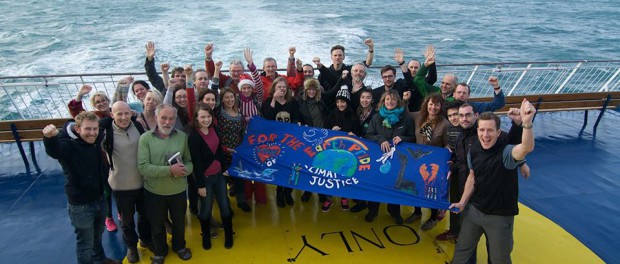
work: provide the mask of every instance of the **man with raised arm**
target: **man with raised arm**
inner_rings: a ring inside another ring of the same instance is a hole
[[[519,109],[511,110],[512,114],[520,115],[523,130],[520,144],[512,145],[500,139],[500,118],[491,112],[485,112],[478,117],[477,140],[473,142],[467,157],[469,173],[460,202],[452,204],[449,208],[456,208],[463,216],[462,224],[452,263],[467,263],[476,250],[480,237],[484,233],[488,242],[489,261],[493,263],[511,263],[511,254],[513,242],[514,216],[518,214],[518,179],[517,166],[534,148],[533,120],[536,110],[531,103],[524,99]]]
[[[410,91],[413,86],[413,77],[409,72],[409,68],[405,65],[404,54],[403,50],[396,47],[394,57],[395,62],[399,65],[404,78],[400,78],[396,81],[396,70],[392,65],[387,65],[382,68],[380,72],[384,85],[372,90],[373,98],[381,98],[382,94],[386,91],[393,89],[397,91],[402,98],[405,91]]]
[[[366,67],[364,63],[356,63],[351,66],[351,73],[347,70],[343,70],[341,76],[338,80],[333,87],[326,91],[324,96],[325,98],[324,100],[327,105],[332,108],[335,106],[335,98],[338,91],[344,87],[346,87],[350,94],[350,101],[352,109],[357,109],[360,103],[360,97],[362,89],[371,89],[370,87],[366,87],[364,83],[367,74],[366,71]],[[322,66],[319,59],[315,56],[314,61],[317,65],[317,68]]]
[[[426,60],[425,61],[417,72],[414,78],[414,82],[417,90],[423,98],[430,93],[441,92],[441,94],[446,100],[450,102],[454,100],[452,94],[457,85],[458,79],[455,75],[451,74],[446,74],[442,79],[440,87],[436,87],[426,81],[427,77],[426,77],[432,64],[435,64],[435,51],[433,47],[429,45],[425,53]]]
[[[471,90],[468,84],[464,83],[459,83],[454,91],[454,99],[469,103],[473,108],[475,113],[480,113],[490,111],[495,111],[505,106],[505,97],[503,93],[499,84],[498,78],[495,76],[490,76],[488,81],[494,89],[494,100],[490,102],[468,102]]]
[[[206,71],[211,78],[219,77],[219,87],[221,88],[230,87],[235,94],[239,94],[240,91],[238,86],[242,76],[247,79],[251,79],[250,75],[244,73],[244,68],[243,63],[239,60],[231,60],[229,68],[229,76],[219,72],[219,76],[214,76],[215,67],[214,62],[212,57],[214,49],[214,45],[210,42],[205,45],[204,49],[205,55],[205,67]]]
[[[193,166],[187,143],[187,134],[174,128],[177,116],[177,108],[167,104],[157,105],[156,111],[157,127],[143,134],[140,138],[138,150],[138,168],[144,179],[144,199],[147,215],[151,224],[151,230],[153,242],[152,250],[155,255],[152,259],[152,264],[163,264],[165,256],[168,251],[164,222],[169,214],[172,224],[172,248],[182,260],[189,260],[192,256],[191,251],[186,247],[185,234],[185,218],[187,205],[186,190],[188,188],[187,177],[192,171]]]
[[[85,111],[78,114],[75,118],[75,123],[72,128],[68,125],[61,132],[53,125],[46,126],[42,132],[46,153],[51,157],[58,160],[63,169],[66,179],[64,188],[68,199],[68,211],[76,237],[76,247],[77,263],[81,264],[102,263],[121,263],[106,257],[102,244],[102,236],[104,229],[104,223],[108,209],[103,196],[105,182],[108,176],[108,167],[101,155],[101,138],[99,134],[99,117],[92,112]]]
[[[261,74],[261,79],[263,83],[263,94],[268,95],[270,94],[270,89],[273,82],[277,77],[282,77],[286,79],[289,86],[296,95],[299,87],[303,85],[304,78],[303,69],[302,67],[296,67],[295,57],[294,56],[296,51],[296,47],[289,47],[289,56],[287,64],[287,75],[279,75],[277,72],[277,63],[275,59],[271,57],[268,57],[263,60],[263,71]],[[267,99],[265,96],[263,103]]]
[[[150,41],[146,45],[146,58],[144,66],[149,81],[161,94],[165,94],[168,83],[162,77],[158,75],[155,65],[154,59],[156,50],[155,51],[155,46],[154,42]],[[176,67],[173,71],[173,77],[177,79]],[[162,70],[170,67],[166,64],[162,66]],[[183,77],[181,73],[177,78],[184,79],[184,75]],[[167,80],[167,71],[164,71],[164,75]]]
[[[318,79],[321,85],[325,90],[329,90],[333,88],[338,80],[342,76],[342,72],[345,70],[352,72],[351,66],[347,66],[344,62],[345,58],[345,48],[340,45],[336,45],[331,48],[330,52],[332,61],[332,66],[326,67],[321,64],[317,64],[317,67],[320,73]],[[363,63],[366,67],[370,67],[372,64],[374,56],[374,42],[371,38],[364,40],[364,44],[368,47],[368,51],[366,59]],[[317,57],[312,60],[316,63]]]
[[[412,59],[407,65],[411,76],[412,84],[410,84],[410,95],[408,95],[408,107],[410,112],[420,111],[420,107],[425,98],[429,93],[438,92],[440,89],[432,89],[429,91],[423,88],[419,90],[413,79],[417,73],[421,65],[419,61]],[[429,63],[428,69],[428,73],[424,79],[426,83],[432,87],[437,80],[437,72],[435,63],[430,63],[431,61],[435,62],[435,48],[431,45],[427,45],[425,52],[424,50],[425,63]],[[397,60],[398,65],[404,64],[405,60],[403,55],[401,60],[400,56]]]

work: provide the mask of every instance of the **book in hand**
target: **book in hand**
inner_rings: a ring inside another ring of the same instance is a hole
[[[169,165],[171,166],[175,164],[179,163],[183,164],[181,154],[180,152],[177,152],[171,156],[168,160]]]

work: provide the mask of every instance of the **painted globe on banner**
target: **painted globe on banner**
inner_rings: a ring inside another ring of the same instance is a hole
[[[347,177],[351,177],[355,173],[358,163],[358,162],[354,154],[348,151],[340,149],[330,149],[319,152],[314,158],[312,166],[316,168],[324,169],[338,174]]]

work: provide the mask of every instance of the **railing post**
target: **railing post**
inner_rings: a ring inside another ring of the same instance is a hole
[[[599,91],[600,92],[608,92],[609,90],[609,84],[611,84],[614,79],[620,74],[620,68],[618,68],[618,69],[614,74],[602,87]]]
[[[576,72],[581,66],[583,63],[584,62],[579,62],[573,70],[560,86],[555,92],[556,94],[560,92]]]
[[[479,65],[476,65],[473,70],[466,83],[469,84],[470,84],[470,82],[477,71],[479,67]]]
[[[528,65],[519,78],[510,90],[506,96],[511,96],[516,88],[520,83],[528,71],[529,68],[531,68],[532,64],[528,64]]]

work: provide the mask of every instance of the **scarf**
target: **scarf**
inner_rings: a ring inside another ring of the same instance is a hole
[[[396,108],[392,110],[387,110],[386,106],[381,106],[379,113],[382,118],[384,118],[382,125],[387,128],[392,128],[393,125],[399,122],[399,116],[403,113],[404,109],[403,107]]]
[[[433,130],[430,122],[426,122],[421,126],[420,130],[420,134],[421,134],[425,137],[427,141],[430,141],[432,137]]]

